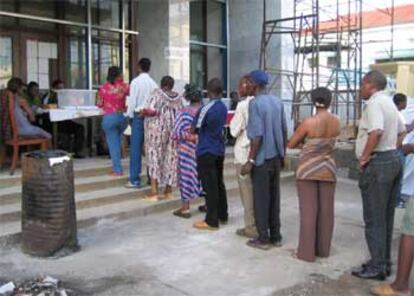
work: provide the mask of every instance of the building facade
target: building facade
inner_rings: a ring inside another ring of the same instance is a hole
[[[39,83],[42,90],[48,89],[52,81],[58,78],[64,80],[66,88],[93,89],[105,82],[108,66],[118,65],[123,68],[126,81],[132,79],[137,74],[137,61],[142,57],[148,57],[153,61],[152,74],[158,82],[163,75],[169,74],[177,80],[177,89],[182,87],[185,82],[192,81],[204,89],[208,80],[216,76],[223,80],[228,91],[236,89],[238,77],[259,66],[260,44],[262,25],[262,9],[263,1],[259,0],[57,0],[1,0],[0,5],[0,88],[4,88],[8,79],[13,76],[21,77],[26,82],[35,81]],[[269,0],[274,2],[274,12],[277,13],[281,1]]]

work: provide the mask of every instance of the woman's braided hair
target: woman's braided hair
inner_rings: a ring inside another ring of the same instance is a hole
[[[191,84],[185,84],[185,90],[184,95],[185,99],[191,102],[198,102],[202,100],[202,92],[198,87],[197,85],[189,83]]]

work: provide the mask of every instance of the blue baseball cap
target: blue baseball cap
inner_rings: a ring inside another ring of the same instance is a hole
[[[267,73],[261,70],[255,70],[251,72],[250,72],[249,76],[256,84],[261,85],[267,85],[269,79]]]

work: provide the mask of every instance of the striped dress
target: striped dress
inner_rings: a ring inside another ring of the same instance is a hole
[[[196,144],[188,140],[191,139],[190,129],[197,112],[199,108],[189,107],[181,109],[176,119],[172,135],[173,139],[177,142],[178,164],[178,183],[181,194],[181,198],[185,203],[195,198],[200,196],[201,188],[197,173],[196,152]]]
[[[315,138],[307,140],[307,141],[302,150],[299,160],[298,167],[296,171],[296,180],[302,180],[320,181],[331,182],[336,182],[336,166],[334,156],[333,157],[336,142],[336,138]]]

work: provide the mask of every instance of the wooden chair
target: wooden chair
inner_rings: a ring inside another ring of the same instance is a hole
[[[49,140],[44,138],[22,137],[18,135],[18,131],[15,116],[15,105],[14,99],[15,101],[14,95],[8,91],[8,104],[9,104],[8,108],[10,121],[11,132],[12,138],[6,141],[6,145],[13,147],[13,153],[11,166],[10,171],[10,175],[14,174],[18,159],[19,153],[19,146],[39,145],[41,150],[48,150],[48,144]]]

